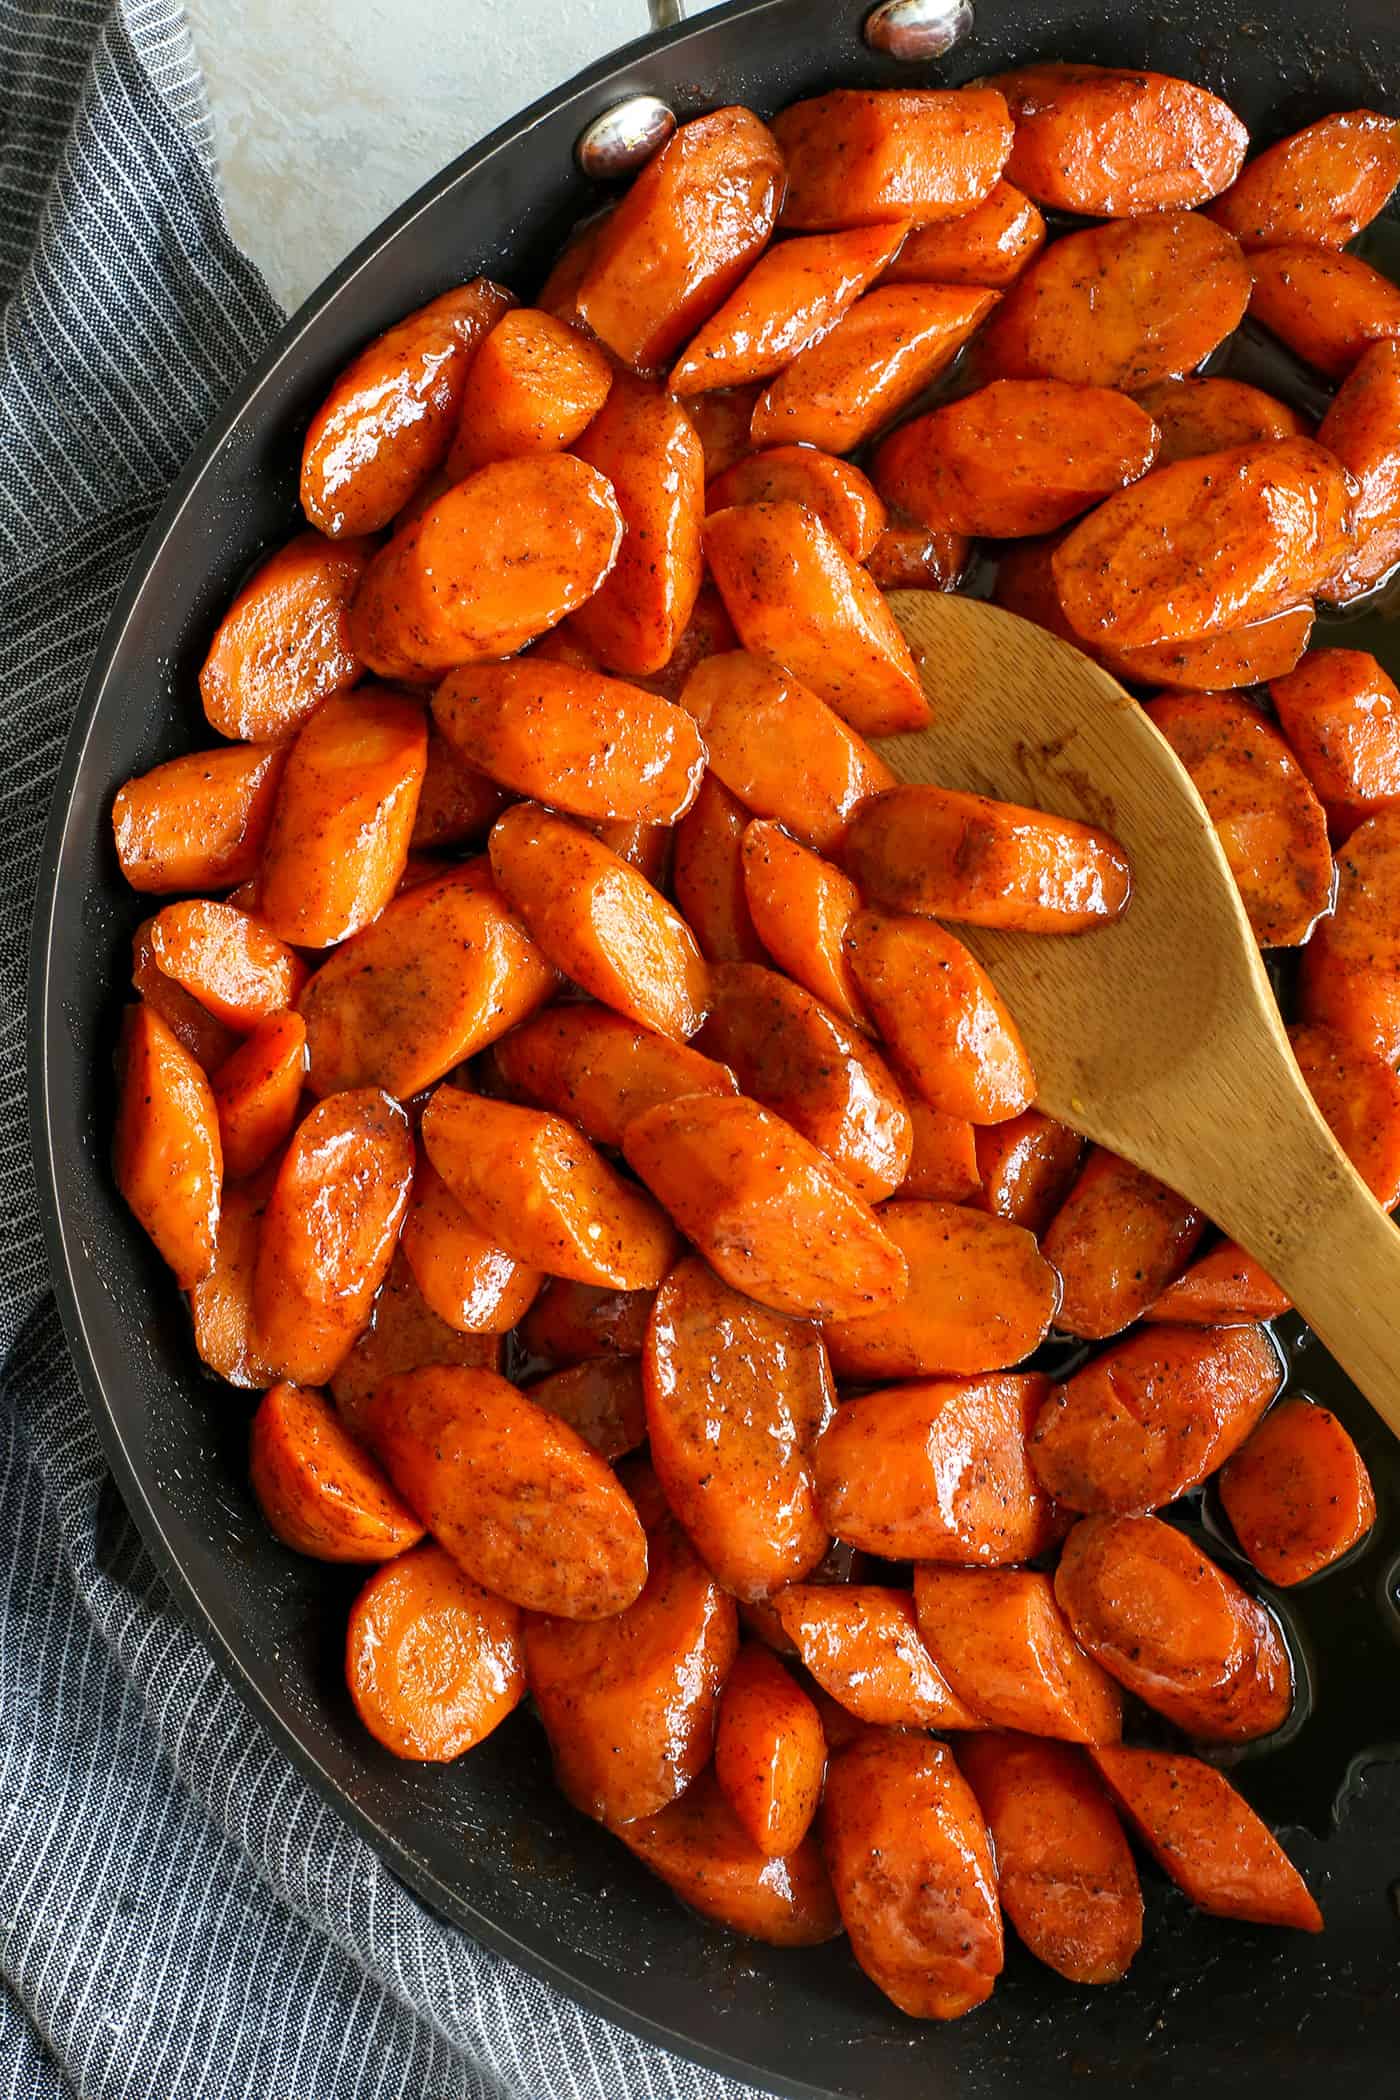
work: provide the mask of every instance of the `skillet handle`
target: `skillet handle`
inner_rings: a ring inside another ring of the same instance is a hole
[[[685,9],[684,0],[648,0],[648,8],[653,28],[658,30],[678,26],[685,18]]]

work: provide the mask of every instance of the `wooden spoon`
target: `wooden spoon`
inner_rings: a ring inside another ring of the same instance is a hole
[[[1113,678],[1059,638],[994,606],[935,592],[901,592],[889,600],[914,652],[935,717],[930,728],[879,745],[900,778],[971,791],[1091,822],[1112,833],[1131,857],[1134,889],[1128,911],[1115,925],[1078,937],[1033,936],[957,926],[957,932],[988,969],[1020,1028],[1036,1071],[1043,1110],[1156,1176],[1205,1213],[1261,1263],[1394,1432],[1400,1436],[1400,1234],[1338,1146],[1300,1075],[1251,929],[1209,816],[1182,764],[1136,703]]]

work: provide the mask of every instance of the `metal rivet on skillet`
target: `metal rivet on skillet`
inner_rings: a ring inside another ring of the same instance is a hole
[[[883,0],[866,18],[862,32],[867,45],[901,62],[918,62],[942,57],[967,36],[973,27],[974,15],[971,0]]]
[[[677,128],[674,110],[655,96],[639,94],[620,102],[592,122],[578,138],[576,156],[584,173],[592,179],[606,181],[635,172],[663,146]]]

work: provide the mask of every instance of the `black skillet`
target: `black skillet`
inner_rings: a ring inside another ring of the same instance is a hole
[[[941,63],[910,67],[871,53],[861,38],[865,0],[737,0],[674,32],[648,37],[586,73],[456,162],[367,241],[292,321],[190,461],[147,539],[102,645],[63,763],[47,840],[33,940],[30,1033],[33,1133],[50,1255],[68,1338],[115,1477],[158,1563],[231,1679],[319,1790],[348,1814],[400,1876],[466,1932],[653,2040],[786,2093],[883,2099],[1034,2100],[1071,2093],[1206,2091],[1258,2100],[1337,2089],[1353,2100],[1400,2096],[1400,1774],[1388,1769],[1384,1746],[1400,1743],[1400,1474],[1394,1447],[1316,1345],[1293,1337],[1295,1379],[1344,1413],[1376,1470],[1382,1514],[1375,1540],[1352,1564],[1291,1598],[1285,1612],[1310,1689],[1294,1737],[1237,1774],[1261,1812],[1284,1825],[1321,1898],[1330,1929],[1319,1941],[1199,1917],[1149,1870],[1147,1942],[1128,1980],[1109,1992],[1072,1991],[1013,1947],[994,2001],[946,2030],[903,2021],[863,1978],[842,1943],[799,1954],[747,1944],[697,1922],[554,1791],[540,1731],[524,1712],[457,1767],[424,1770],[392,1760],[357,1727],[339,1675],[344,1612],[353,1583],[281,1549],[262,1528],[245,1485],[245,1412],[202,1376],[170,1278],[118,1202],[108,1171],[111,1045],[138,903],[119,880],[107,816],[120,780],[206,738],[194,678],[214,623],[252,559],[292,529],[300,431],[335,371],[363,340],[453,282],[482,269],[529,293],[570,224],[598,198],[573,161],[579,132],[626,93],[648,89],[684,115],[736,100],[764,112],[835,84],[957,83],[1031,57],[1157,66],[1224,93],[1263,141],[1333,108],[1367,105],[1400,114],[1400,12],[1391,0],[978,0],[976,25]],[[1373,617],[1346,636],[1400,660],[1399,638]]]

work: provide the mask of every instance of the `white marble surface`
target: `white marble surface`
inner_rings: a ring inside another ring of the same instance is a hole
[[[208,84],[228,214],[234,234],[260,265],[278,299],[291,308],[400,201],[477,138],[576,71],[648,29],[646,0],[186,0],[192,29]]]

